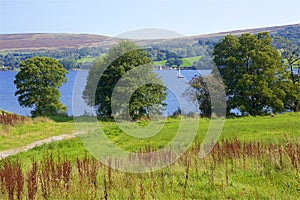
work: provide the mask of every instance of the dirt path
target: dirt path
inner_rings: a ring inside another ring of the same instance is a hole
[[[77,135],[81,133],[79,132],[75,132],[77,133],[69,134],[65,134],[57,136],[53,136],[49,138],[41,140],[39,140],[25,146],[12,149],[1,151],[0,152],[0,160],[12,155],[15,155],[22,152],[25,152],[37,146],[40,146],[44,144],[50,143],[54,141],[62,141],[60,140],[75,138],[76,136]]]

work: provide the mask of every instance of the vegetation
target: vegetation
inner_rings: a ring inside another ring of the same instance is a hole
[[[211,198],[226,199],[230,198],[241,199],[266,199],[270,198],[287,199],[297,199],[299,186],[299,176],[298,172],[300,164],[299,160],[300,156],[299,132],[300,128],[298,123],[299,113],[288,113],[288,114],[263,117],[250,117],[227,119],[222,136],[210,155],[205,158],[199,158],[198,154],[200,150],[199,144],[203,138],[203,133],[209,124],[209,120],[203,119],[200,125],[200,130],[195,142],[185,154],[175,163],[158,171],[140,174],[132,174],[118,171],[103,165],[92,157],[84,148],[79,139],[75,139],[47,144],[10,158],[0,161],[0,197],[6,199],[10,197],[26,199],[95,199],[99,198],[108,199],[124,199],[131,198],[148,199],[152,198],[169,199],[206,199]],[[159,138],[155,139],[157,143],[144,142],[142,146],[137,146],[142,141],[134,140],[124,133],[117,129],[113,122],[100,122],[105,129],[108,137],[116,144],[125,149],[137,152],[150,152],[168,143]],[[181,118],[171,118],[167,123],[168,128],[164,130],[163,136],[172,136],[178,127]]]
[[[41,41],[27,35],[22,39],[28,42],[29,48],[31,43],[36,45],[45,44],[50,44],[51,47],[57,47],[46,51],[42,49],[38,50],[30,48],[30,52],[28,49],[22,50],[8,50],[0,52],[0,67],[4,66],[12,70],[18,68],[21,61],[35,56],[50,57],[60,60],[64,58],[68,58],[76,61],[79,66],[84,65],[84,63],[92,63],[94,59],[102,54],[106,53],[106,49],[99,47],[83,47],[75,48],[75,46],[70,46],[69,42],[77,41],[76,44],[86,44],[90,42],[80,40],[87,36],[76,35],[67,39],[68,36],[63,36],[63,40],[59,39],[60,35],[54,36],[56,35],[48,36],[52,38],[58,37],[57,44],[52,44],[53,40],[47,39],[47,34],[43,34],[43,36],[36,37],[46,39]],[[146,49],[150,58],[154,61],[161,61],[164,63],[155,63],[160,65],[165,63],[168,59],[173,57],[173,54],[177,55],[182,58],[189,58],[201,55],[206,55],[203,51],[208,52],[211,56],[214,46],[225,36],[221,35],[211,36],[211,37],[198,39],[198,41],[187,44],[178,43],[174,42],[174,44],[169,42],[165,43],[150,45],[151,47]],[[281,30],[273,30],[270,28],[271,37],[274,39],[281,37],[291,42],[291,45],[300,46],[299,34],[300,30],[300,26],[291,26]],[[14,43],[17,40],[4,40],[4,43],[8,42],[8,47],[10,42]],[[273,42],[273,46],[277,49],[282,49],[279,45]],[[189,61],[188,67],[195,62]],[[185,66],[184,60],[182,67]],[[15,43],[10,45],[15,46]]]
[[[0,110],[1,111],[0,118],[0,124],[2,125],[2,129],[6,130],[8,126],[12,126],[12,127],[16,126],[20,124],[24,124],[29,118],[12,113],[5,112]]]
[[[149,113],[155,109],[153,105],[162,103],[166,98],[166,93],[157,75],[153,72],[150,65],[151,59],[147,57],[147,55],[145,51],[138,48],[134,43],[127,41],[119,42],[119,45],[109,50],[105,57],[101,57],[97,60],[95,62],[93,67],[89,73],[88,81],[83,96],[90,105],[98,105],[98,114],[102,117],[111,117],[114,115],[122,115],[122,113],[126,113],[126,103],[129,103],[129,113],[132,119],[136,119],[149,114]],[[128,97],[128,101],[121,102],[112,100],[112,95],[118,81],[122,81],[116,92],[118,96],[117,99],[129,96]],[[111,106],[112,102],[115,106],[116,110],[112,110]],[[130,72],[130,75],[126,76],[126,72]]]
[[[93,60],[87,58],[88,56],[94,59],[96,57],[100,56],[101,54],[106,52],[105,50],[100,47],[85,47],[83,48],[76,49],[76,48],[71,49],[51,50],[44,51],[42,50],[35,50],[37,51],[32,50],[29,52],[26,51],[22,52],[18,51],[12,52],[0,52],[0,64],[1,68],[3,66],[7,67],[12,70],[19,68],[20,63],[25,60],[36,56],[41,57],[49,57],[54,58],[60,61],[63,66],[67,69],[70,69],[75,68],[87,62],[91,62]]]
[[[276,43],[277,45],[280,49],[279,50],[284,61],[284,65],[286,65],[289,70],[290,78],[293,84],[290,88],[290,89],[287,94],[288,96],[286,101],[287,101],[285,108],[298,112],[299,110],[300,93],[299,95],[300,87],[300,47],[297,45],[291,43],[291,41],[286,40],[283,38],[276,38]],[[298,72],[294,72],[294,67],[298,67]]]
[[[259,117],[265,113],[280,112],[286,109],[297,111],[299,106],[299,77],[291,71],[300,58],[298,52],[288,46],[282,46],[277,50],[271,46],[272,40],[268,33],[260,33],[256,35],[246,34],[236,37],[228,35],[211,48],[215,41],[199,40],[199,45],[207,45],[207,50],[215,56],[214,60],[225,82],[227,88],[228,112],[236,108],[248,117],[226,119],[221,136],[209,155],[204,158],[198,157],[202,150],[201,145],[211,121],[207,118],[200,118],[197,135],[188,150],[174,163],[162,169],[142,174],[132,174],[110,168],[119,162],[111,159],[109,167],[93,158],[79,138],[38,146],[29,151],[0,160],[0,199],[157,199],[298,199],[300,189],[300,135],[299,112]],[[151,60],[172,65],[185,65],[187,60],[176,55],[193,56],[200,55],[201,50],[197,44],[177,46],[170,45],[168,49],[162,50],[156,46],[146,52],[130,42],[124,41],[113,47],[106,55],[95,59],[83,96],[90,105],[96,104],[99,108],[98,113],[100,117],[109,117],[126,114],[127,106],[117,100],[128,100],[130,117],[137,121],[133,122],[141,127],[147,126],[150,122],[141,120],[157,109],[159,111],[166,96],[165,89],[150,67]],[[38,140],[65,133],[72,133],[75,129],[73,119],[63,115],[56,115],[64,112],[65,108],[59,101],[58,89],[65,80],[66,71],[56,59],[34,57],[22,61],[15,82],[17,86],[20,105],[34,108],[32,115],[49,115],[52,119],[42,117],[30,118],[4,112],[0,116],[0,151],[23,146]],[[182,125],[182,118],[188,119],[189,125],[199,120],[196,116],[188,118],[179,113],[177,117],[167,118],[162,129],[155,135],[149,138],[135,138],[123,131],[117,123],[109,118],[98,122],[106,136],[114,145],[130,152],[136,152],[137,159],[142,163],[161,162],[172,155],[172,147],[168,153],[160,155],[154,154],[142,160],[142,154],[152,152],[168,145]],[[196,93],[202,115],[208,117],[215,113],[210,98],[210,93],[219,94],[221,86],[216,82],[218,73],[215,68],[210,77],[195,77],[189,82],[193,88],[190,92]],[[88,54],[81,58],[68,56],[59,60],[66,68],[72,66],[79,59],[86,60]],[[209,58],[197,56],[189,59],[202,59],[193,64],[198,67],[208,66]],[[295,29],[287,29],[288,36],[295,34]],[[81,138],[91,138],[91,134],[82,134]],[[93,141],[101,145],[103,141]],[[284,64],[282,57],[286,62],[288,69]],[[161,106],[153,107],[154,103]],[[136,158],[130,157],[129,162]],[[214,87],[209,88],[208,83]],[[116,109],[111,108],[112,103]],[[116,93],[118,98],[113,98]]]
[[[202,57],[203,56],[192,56],[194,57],[178,58],[176,59],[172,58],[168,60],[155,61],[154,64],[154,66],[165,66],[172,67],[174,64],[177,67],[179,63],[180,67],[192,67],[196,65]]]
[[[21,106],[25,107],[34,108],[30,113],[34,116],[41,116],[61,114],[65,113],[67,108],[61,103],[59,99],[60,95],[59,88],[61,85],[67,81],[65,76],[67,72],[58,61],[52,58],[42,57],[35,57],[22,61],[20,64],[20,70],[16,76],[15,82],[17,90],[15,94],[18,98],[18,100]]]
[[[57,116],[53,117],[53,119],[42,117],[31,118],[27,117],[20,116],[10,113],[11,117],[5,117],[6,121],[0,119],[0,151],[7,150],[13,148],[21,147],[27,145],[36,141],[46,139],[53,136],[58,136],[58,135],[75,133],[76,129],[72,118],[69,118],[61,116]]]
[[[38,162],[33,160],[30,168],[26,171],[22,170],[20,160],[13,161],[9,160],[1,161],[0,173],[1,187],[3,198],[13,199],[13,197],[20,199],[24,198],[31,199],[95,199],[99,198],[104,199],[148,199],[152,198],[169,199],[202,199],[211,198],[226,199],[231,198],[264,199],[272,197],[282,199],[292,199],[297,198],[299,181],[298,173],[300,144],[287,143],[283,145],[270,144],[262,146],[259,142],[251,143],[243,143],[237,139],[230,141],[224,141],[216,145],[209,157],[202,159],[197,156],[201,146],[195,146],[185,153],[183,157],[172,165],[158,171],[144,174],[129,174],[114,170],[89,157],[79,158],[72,162],[66,157],[55,157],[51,154]]]
[[[283,65],[278,51],[271,46],[272,40],[268,33],[260,33],[256,35],[244,34],[239,37],[234,37],[230,35],[226,36],[222,41],[215,46],[213,54],[214,54],[214,60],[220,72],[226,86],[227,101],[228,113],[232,109],[239,109],[243,115],[259,115],[272,112],[279,112],[284,110],[285,100],[287,93],[291,92],[289,88],[293,88],[293,83],[288,78],[288,73],[286,69]]]

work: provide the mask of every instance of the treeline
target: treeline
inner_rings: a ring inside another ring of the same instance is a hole
[[[80,67],[80,63],[76,62],[82,58],[87,57],[97,57],[106,52],[106,50],[101,47],[83,47],[85,48],[75,49],[69,49],[69,48],[58,50],[35,51],[31,52],[16,52],[0,53],[0,64],[1,68],[3,66],[8,68],[9,69],[14,70],[15,68],[19,68],[19,66],[22,61],[36,56],[41,57],[49,57],[54,58],[60,61],[60,63],[65,67],[63,68],[69,69],[73,68]]]

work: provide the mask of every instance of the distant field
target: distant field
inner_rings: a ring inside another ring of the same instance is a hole
[[[182,61],[183,59],[182,67],[192,66],[194,62],[196,62],[200,60],[202,56],[194,56],[196,57],[183,58]]]
[[[181,67],[190,67],[194,64],[193,63],[200,60],[202,56],[197,56],[193,57],[184,58],[180,59],[184,62],[181,65]],[[166,64],[167,60],[163,60],[161,61],[155,61],[154,64],[156,66],[162,66]]]
[[[84,57],[76,61],[79,63],[86,63],[87,62],[91,63],[97,58],[93,57]]]

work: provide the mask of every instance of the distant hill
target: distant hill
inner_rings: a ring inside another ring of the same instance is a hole
[[[94,47],[106,47],[110,46],[112,42],[117,39],[101,35],[83,34],[63,34],[59,33],[55,34],[41,33],[31,33],[27,34],[0,34],[0,51],[25,50],[27,51],[32,50],[37,50],[48,49],[56,50],[66,48],[71,48]],[[189,37],[195,40],[204,39],[208,39],[224,37],[226,34],[239,35],[245,33],[251,33],[266,32],[275,33],[290,27],[295,28],[300,28],[300,24],[294,24],[292,25],[277,26],[271,27],[259,28],[233,31],[217,33],[210,34],[200,35]],[[149,44],[149,41],[140,41],[139,44]]]
[[[223,37],[229,34],[234,35],[240,35],[246,33],[256,34],[260,32],[268,32],[271,34],[278,33],[276,32],[281,31],[287,28],[300,28],[300,23],[296,24],[286,25],[280,26],[276,26],[260,28],[248,29],[231,31],[227,32],[214,33],[210,34],[194,36],[191,37],[197,39],[210,38],[214,38]]]
[[[7,50],[16,49],[20,50],[25,49],[52,49],[73,48],[90,47],[102,45],[104,41],[108,39],[109,37],[99,35],[85,34],[64,34],[58,33],[60,34],[32,33],[27,34],[0,34],[0,44],[1,50]]]

